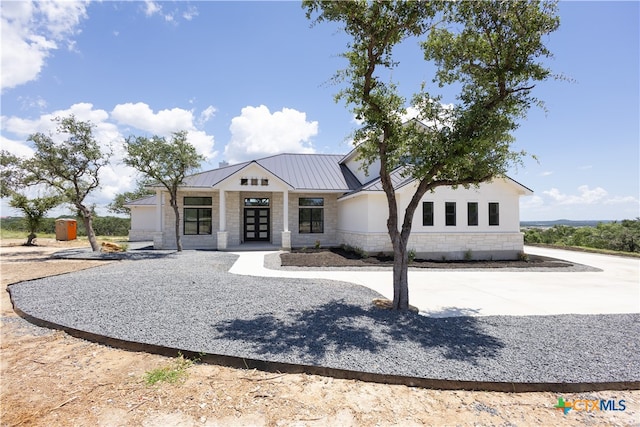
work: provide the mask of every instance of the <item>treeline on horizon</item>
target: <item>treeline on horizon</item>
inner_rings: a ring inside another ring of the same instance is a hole
[[[131,222],[131,219],[127,217],[103,216],[94,216],[93,221],[93,227],[97,236],[128,236]],[[27,236],[28,232],[23,217],[7,217],[0,220],[0,228],[9,231],[23,231]],[[43,218],[41,226],[36,230],[36,234],[40,233],[55,234],[55,222],[57,218]],[[83,220],[80,218],[75,218],[77,222],[77,236],[85,236],[87,235]],[[67,219],[72,217],[66,216],[61,217]]]
[[[525,244],[544,244],[564,246],[574,246],[628,252],[640,253],[640,217],[633,220],[625,220],[599,223],[595,226],[571,226],[559,224],[544,228],[534,227],[523,227]],[[128,236],[131,220],[127,217],[103,216],[104,217],[95,216],[94,221],[94,228],[97,236]],[[0,219],[0,228],[7,230],[28,233],[22,217],[8,217]],[[36,233],[55,234],[55,222],[57,218],[44,218]],[[77,235],[86,236],[83,220],[77,218]]]
[[[544,244],[564,246],[572,246],[640,253],[640,218],[635,219],[600,223],[595,226],[585,226],[581,227],[562,225],[557,225],[547,228],[523,228],[525,244]]]

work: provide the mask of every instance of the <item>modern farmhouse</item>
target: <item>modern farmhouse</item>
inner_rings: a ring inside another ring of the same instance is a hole
[[[313,247],[317,242],[324,247],[347,244],[372,253],[393,251],[386,227],[388,209],[380,179],[375,172],[379,165],[372,165],[367,174],[363,171],[355,150],[346,155],[304,154],[282,154],[219,168],[187,177],[179,193],[182,241],[185,249],[208,249],[229,250],[253,242],[262,242],[286,249],[294,247]],[[433,259],[461,259],[465,257],[503,259],[516,258],[523,248],[523,237],[519,229],[519,196],[534,194],[530,189],[506,176],[468,189],[441,187],[423,197],[414,217],[412,231],[408,247],[421,256]],[[153,240],[155,248],[175,248],[175,220],[172,208],[168,205],[168,193],[158,186],[156,195],[128,203],[131,210],[130,240]],[[403,178],[396,170],[392,175],[397,193],[399,212],[403,213],[415,189],[415,180]]]

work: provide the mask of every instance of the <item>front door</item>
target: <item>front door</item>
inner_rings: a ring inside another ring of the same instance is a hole
[[[266,208],[244,208],[244,241],[270,241],[270,209]]]

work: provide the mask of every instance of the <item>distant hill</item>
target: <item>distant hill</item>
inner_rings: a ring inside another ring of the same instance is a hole
[[[560,220],[546,221],[521,221],[520,224],[521,227],[534,227],[547,228],[552,227],[556,225],[562,225],[576,227],[594,227],[598,225],[598,223],[610,223],[616,221],[610,220],[574,220],[558,219]]]

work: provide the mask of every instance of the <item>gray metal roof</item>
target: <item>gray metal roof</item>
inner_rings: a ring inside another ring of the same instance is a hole
[[[192,175],[185,178],[182,185],[189,187],[201,187],[205,188],[212,187],[244,167],[251,162],[244,162],[237,164],[223,167]]]
[[[124,204],[125,207],[134,206],[146,206],[155,205],[156,201],[156,197],[155,195],[152,195],[134,200]]]
[[[185,178],[182,186],[210,188],[252,163],[256,163],[292,187],[297,190],[320,190],[348,192],[358,188],[362,185],[349,169],[338,163],[344,155],[314,154],[279,154],[249,162],[245,162],[216,169],[192,175]]]
[[[361,184],[348,168],[342,168],[338,161],[344,156],[340,155],[312,154],[282,154],[256,160],[257,163],[293,187],[298,190],[317,190],[348,191],[358,188]]]

